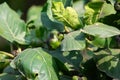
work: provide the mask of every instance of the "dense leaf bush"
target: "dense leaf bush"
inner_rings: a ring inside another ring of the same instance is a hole
[[[119,80],[120,78],[120,60],[119,62],[120,56],[120,32],[119,28],[120,24],[120,9],[119,0],[116,1],[112,0],[77,0],[73,2],[73,0],[48,0],[44,6],[33,6],[28,10],[27,17],[26,21],[23,21],[17,13],[13,10],[5,3],[0,4],[0,36],[7,40],[9,42],[10,48],[9,52],[4,51],[0,51],[0,80]]]

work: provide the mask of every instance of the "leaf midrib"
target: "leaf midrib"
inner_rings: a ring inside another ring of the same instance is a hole
[[[10,27],[7,22],[5,18],[4,17],[3,15],[2,18],[4,20],[4,24],[5,23],[8,30],[14,39],[15,39],[15,37],[13,33],[10,28]]]
[[[39,50],[37,48],[36,50],[40,55],[43,59],[45,64],[46,64],[46,67],[49,75],[51,79],[52,80],[52,78],[49,70],[48,65],[46,61],[42,55],[41,54]]]

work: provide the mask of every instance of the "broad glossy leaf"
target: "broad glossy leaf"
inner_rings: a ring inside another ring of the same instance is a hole
[[[111,49],[111,53],[106,51],[102,51],[95,53],[95,58],[94,56],[98,69],[99,69],[104,72],[108,75],[113,78],[120,79],[120,74],[119,76],[120,72],[120,60],[119,62],[120,56],[120,50],[118,49]]]
[[[12,63],[11,62],[12,67],[16,67],[20,73],[28,79],[35,80],[42,80],[40,79],[45,80],[58,80],[57,75],[55,71],[56,70],[55,68],[55,64],[53,59],[51,55],[50,55],[46,52],[44,51],[40,48],[37,48],[33,49],[28,49],[22,52],[14,59]]]
[[[61,67],[59,68],[65,71],[75,71],[73,70],[77,71],[75,70],[79,71],[79,68],[81,63],[83,59],[83,58],[80,51],[72,51],[66,52],[68,51],[65,52],[58,50],[54,51],[49,51],[52,55],[53,56],[61,62],[62,63],[56,63],[59,64],[57,65]]]
[[[83,33],[80,32],[82,31],[75,31],[64,35],[64,38],[61,45],[62,49],[62,51],[66,51],[79,50],[83,50],[84,49],[86,45],[85,44],[85,38]]]
[[[96,23],[94,24],[85,26],[84,29],[84,31],[82,31],[90,35],[97,36],[101,38],[105,38],[112,37],[112,36],[119,35],[120,34],[120,30],[119,30],[116,28],[112,26],[107,25],[102,23]]]
[[[26,44],[24,37],[25,37],[26,31],[25,25],[24,21],[21,20],[19,16],[19,15],[9,8],[9,6],[5,3],[4,3],[0,5],[0,36],[1,36],[11,42],[14,42],[15,41],[21,44]]]
[[[53,2],[52,9],[53,14],[54,18],[63,23],[64,23],[64,25],[72,28],[73,29],[77,29],[81,27],[80,20],[79,22],[79,17],[77,13],[74,8],[70,7],[68,7],[64,8],[64,6],[62,2]]]
[[[51,8],[52,8],[52,0],[48,0],[46,3],[46,4],[43,8],[42,12],[41,13],[41,19],[43,26],[44,26],[48,29],[50,30],[55,29],[57,29],[59,31],[63,31],[64,29],[64,25],[60,22],[56,21],[53,16]]]
[[[100,13],[101,13],[101,10],[103,6],[103,2],[99,1],[97,2],[96,0],[95,2],[91,2],[86,5],[85,8],[86,12],[85,13],[85,23],[88,24],[93,24],[98,21]]]

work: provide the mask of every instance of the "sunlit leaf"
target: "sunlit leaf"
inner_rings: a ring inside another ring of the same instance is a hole
[[[44,51],[40,48],[37,48],[33,49],[28,49],[22,52],[14,59],[12,63],[11,62],[12,67],[16,67],[20,73],[28,79],[37,80],[43,79],[44,80],[58,80],[57,75],[55,71],[56,70],[55,67],[56,66],[54,62],[54,60],[51,55],[50,55],[46,52]]]
[[[0,35],[4,38],[11,42],[14,42],[15,41],[21,44],[28,44],[26,43],[24,38],[26,34],[26,30],[24,21],[22,21],[19,16],[19,15],[9,8],[9,6],[5,3],[4,3],[0,5]]]
[[[81,27],[80,20],[79,22],[79,17],[77,13],[74,8],[70,7],[68,7],[64,8],[64,6],[62,2],[53,2],[52,9],[53,14],[54,18],[63,23],[64,23],[64,25],[72,28],[73,29],[77,29]]]
[[[111,37],[117,35],[119,35],[120,34],[120,30],[119,30],[116,28],[112,26],[107,25],[102,23],[94,23],[96,24],[89,25],[84,27],[84,31],[82,32],[84,32],[91,35],[100,37],[101,38],[106,38]]]
[[[61,45],[62,49],[62,51],[66,51],[79,50],[83,50],[84,49],[86,45],[85,44],[85,39],[84,34],[79,31],[76,31],[72,32],[68,34],[65,35]]]

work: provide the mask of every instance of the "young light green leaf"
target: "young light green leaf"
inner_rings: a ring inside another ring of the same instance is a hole
[[[96,38],[90,42],[95,46],[102,48],[104,48],[106,40],[105,38],[100,38],[97,36],[98,37],[94,37]]]
[[[94,58],[97,63],[96,63],[99,70],[103,71],[104,72],[109,76],[113,78],[120,79],[120,75],[119,77],[120,71],[120,61],[119,63],[120,55],[120,50],[118,49],[111,49],[111,53],[110,53],[106,51],[102,51],[95,53],[95,54]]]
[[[111,37],[117,35],[119,35],[120,34],[120,30],[119,30],[116,28],[112,26],[107,25],[102,23],[96,23],[94,24],[85,26],[83,32],[89,34],[90,35],[97,36],[101,38],[106,38]]]
[[[85,8],[86,12],[85,13],[85,23],[88,24],[95,24],[93,23],[97,22],[98,19],[101,12],[102,6],[103,6],[103,2],[98,1],[98,3],[96,0],[95,2],[91,2],[86,5]]]
[[[56,21],[53,16],[51,8],[52,8],[52,0],[48,0],[46,3],[46,4],[43,8],[42,12],[41,13],[41,19],[43,26],[45,26],[48,30],[57,29],[57,30],[62,32],[63,30],[64,32],[64,27],[63,23]]]
[[[117,13],[116,12],[113,5],[105,3],[104,3],[102,8],[101,13],[99,17],[102,18],[109,15],[113,14]]]
[[[33,49],[29,49],[25,50],[18,55],[13,61],[11,65],[17,68],[19,72],[29,80],[42,80],[40,79],[45,80],[58,80],[57,74],[56,74],[55,70],[56,70],[55,68],[56,66],[53,59],[51,55],[50,55],[42,49],[40,48],[37,48]]]
[[[53,14],[54,18],[63,23],[64,23],[64,25],[72,28],[73,29],[77,29],[81,27],[80,20],[79,22],[79,17],[76,11],[74,11],[76,10],[71,7],[68,7],[64,8],[64,6],[62,2],[53,2],[52,9]]]
[[[1,36],[11,42],[14,42],[15,41],[21,44],[26,44],[25,39],[24,38],[26,34],[26,30],[24,21],[21,20],[19,16],[20,15],[17,15],[14,11],[10,9],[8,5],[5,3],[4,3],[0,5],[0,36]]]
[[[83,50],[84,49],[86,45],[85,44],[85,39],[84,34],[79,31],[75,31],[73,32],[72,32],[68,34],[67,34],[64,36],[64,40],[63,40],[61,45],[62,49],[62,51],[66,51],[79,50]]]

